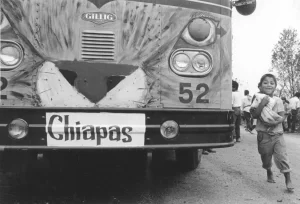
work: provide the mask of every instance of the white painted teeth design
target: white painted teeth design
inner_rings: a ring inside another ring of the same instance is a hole
[[[97,106],[102,107],[118,107],[137,108],[145,103],[146,93],[147,95],[146,82],[146,76],[144,72],[141,68],[136,69],[131,75],[127,76],[120,83],[107,93],[107,95],[96,104]]]
[[[40,69],[38,74],[37,87],[37,93],[41,100],[41,106],[48,107],[93,107],[96,105],[90,101],[85,96],[80,93],[73,87],[69,83],[59,71],[59,69],[51,62],[45,62]]]
[[[72,86],[69,83],[60,72],[58,68],[51,62],[45,62],[39,71],[38,75],[37,86],[37,93],[41,100],[41,106],[46,107],[114,107],[119,107],[136,108],[143,105],[147,92],[146,85],[146,76],[143,70],[139,68],[120,82],[119,84],[107,93],[105,97],[95,104],[78,91]]]

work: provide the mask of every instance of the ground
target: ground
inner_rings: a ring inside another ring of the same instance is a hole
[[[166,162],[154,171],[151,165],[151,154],[149,154],[149,160],[148,165],[144,173],[140,174],[135,168],[116,165],[102,167],[93,172],[85,173],[80,173],[80,171],[70,171],[59,174],[44,173],[42,169],[34,175],[24,185],[17,177],[4,175],[0,175],[0,204],[21,203],[66,204],[89,203],[94,204],[105,203],[184,204],[226,204],[257,203],[261,204],[278,203],[291,204],[296,203],[300,203],[300,156],[300,136],[298,133],[290,134],[284,134],[293,171],[292,178],[295,188],[293,193],[286,191],[283,175],[279,171],[275,166],[273,167],[276,183],[273,184],[266,181],[266,171],[262,169],[259,155],[257,151],[256,135],[245,132],[242,127],[241,133],[242,137],[242,143],[236,143],[234,147],[219,149],[214,149],[218,152],[202,156],[202,160],[200,165],[196,170],[185,173],[178,170],[172,154],[169,154]]]

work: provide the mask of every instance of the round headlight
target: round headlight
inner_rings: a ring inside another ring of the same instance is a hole
[[[196,71],[201,72],[204,74],[208,74],[211,70],[212,69],[211,62],[211,58],[207,55],[203,53],[199,54],[198,54],[193,58],[192,63],[193,66]]]
[[[1,63],[7,66],[14,66],[18,65],[18,64],[22,59],[22,52],[21,48],[14,44],[9,44],[11,45],[6,45],[2,47],[1,48],[0,57]]]
[[[162,136],[167,139],[171,139],[177,136],[179,132],[179,126],[176,122],[172,120],[167,120],[169,121],[166,121],[161,125],[160,130]]]
[[[190,58],[185,54],[184,53],[180,53],[176,55],[175,55],[173,59],[173,64],[175,68],[179,71],[185,71],[188,67],[190,62]]]
[[[14,119],[8,126],[8,131],[10,136],[15,139],[21,139],[27,136],[28,132],[28,126],[27,122],[22,119]]]

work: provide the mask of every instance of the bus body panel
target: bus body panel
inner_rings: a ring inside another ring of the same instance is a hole
[[[17,33],[15,39],[24,46],[25,58],[18,68],[1,72],[2,79],[8,81],[7,85],[2,91],[3,99],[0,105],[7,106],[64,107],[105,107],[136,108],[148,107],[206,108],[230,109],[231,103],[230,95],[231,73],[231,50],[230,45],[231,39],[230,16],[216,13],[225,10],[209,4],[189,1],[172,1],[171,5],[167,5],[166,1],[88,1],[78,0],[74,2],[65,0],[43,1],[3,1],[3,9],[12,27],[4,31],[2,41],[6,37]],[[171,71],[169,58],[174,49],[181,49],[204,50],[212,55],[213,63],[213,71],[204,77],[180,76]],[[201,47],[191,46],[183,40],[181,36],[189,21],[198,16],[205,16],[215,20],[217,32],[216,42],[210,45]],[[180,93],[180,89],[190,89],[192,96]],[[111,18],[107,22],[103,23],[103,18]],[[190,101],[186,103],[186,97],[191,97]],[[98,36],[104,36],[99,42]],[[97,19],[87,19],[92,16]],[[99,58],[93,61],[94,56]],[[198,5],[197,9],[192,8]]]

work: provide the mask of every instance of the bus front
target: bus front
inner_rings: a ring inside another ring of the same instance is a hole
[[[170,1],[160,0],[56,0],[48,1],[30,0],[26,1],[16,0],[3,0],[1,6],[1,93],[0,116],[0,147],[5,159],[8,154],[19,152],[34,152],[39,155],[45,151],[76,150],[114,150],[118,149],[131,150],[158,150],[175,149],[178,159],[191,169],[196,168],[199,162],[198,149],[228,147],[233,145],[232,131],[231,88],[232,79],[231,62],[231,20],[232,6],[230,0],[174,0]]]

